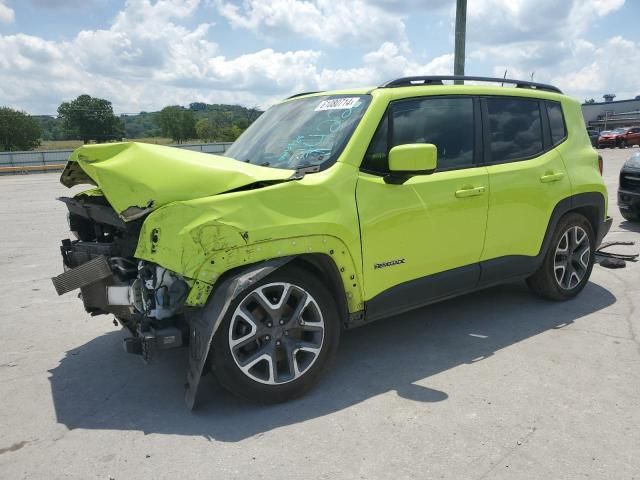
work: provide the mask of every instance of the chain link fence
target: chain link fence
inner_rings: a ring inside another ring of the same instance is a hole
[[[62,149],[58,150],[36,151],[0,152],[0,175],[5,174],[21,174],[31,172],[40,172],[54,170],[61,170],[64,166],[73,149]],[[220,154],[225,152],[231,144],[231,142],[223,143],[212,143],[169,145],[173,147],[212,154]]]

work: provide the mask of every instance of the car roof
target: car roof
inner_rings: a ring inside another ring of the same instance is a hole
[[[415,77],[404,77],[386,82],[377,87],[370,87],[301,93],[288,97],[284,102],[297,98],[319,96],[348,95],[363,95],[367,94],[382,95],[395,99],[422,96],[453,94],[517,96],[557,100],[561,98],[566,98],[556,86],[520,80],[469,76],[417,76]],[[462,84],[445,84],[444,81],[455,81],[466,82]],[[500,84],[500,86],[492,85],[484,85],[484,83]]]

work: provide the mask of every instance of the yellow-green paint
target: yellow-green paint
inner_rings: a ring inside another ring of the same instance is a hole
[[[454,193],[459,190],[488,185],[487,169],[483,167],[440,172],[430,175],[414,176],[402,185],[386,184],[382,177],[364,173],[360,174],[357,189],[357,200],[361,226],[365,287],[365,298],[369,299],[389,288],[403,282],[458,267],[479,262],[485,235],[488,198],[488,193],[466,198],[456,198]],[[376,268],[376,264],[401,260],[402,262],[389,267]]]
[[[113,208],[121,214],[131,207],[148,208],[155,209],[171,202],[211,196],[260,181],[278,181],[286,179],[294,173],[290,170],[269,168],[236,161],[229,158],[174,148],[140,143],[113,143],[111,144],[87,145],[75,150],[68,161],[77,163],[102,191]]]
[[[413,172],[422,173],[435,170],[437,166],[437,147],[432,144],[408,144],[406,145],[399,145],[392,148],[389,152],[388,162],[390,171],[397,172]]]
[[[335,164],[323,171],[292,180],[293,171],[256,166],[228,158],[150,145],[132,144],[111,144],[79,148],[71,157],[96,184],[119,214],[131,207],[150,208],[151,212],[144,220],[135,257],[156,263],[183,276],[192,287],[186,303],[192,307],[203,306],[221,275],[234,268],[279,257],[303,254],[322,254],[333,260],[340,273],[350,312],[362,310],[364,302],[391,287],[415,278],[506,255],[537,255],[551,211],[558,202],[570,195],[585,192],[607,192],[597,170],[597,153],[590,147],[578,103],[562,95],[529,89],[455,85],[343,91],[330,93],[371,94],[373,100]],[[360,172],[360,163],[389,102],[407,97],[462,95],[509,95],[553,100],[562,102],[570,138],[550,152],[530,160],[415,176],[401,185],[386,184],[382,177]],[[260,188],[230,191],[258,182],[268,183]],[[390,268],[376,268],[376,264],[396,261]],[[556,181],[540,180],[551,175]]]

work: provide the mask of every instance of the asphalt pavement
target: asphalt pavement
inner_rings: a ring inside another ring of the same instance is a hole
[[[240,479],[248,478],[289,479],[640,479],[640,262],[615,271],[596,266],[589,284],[578,298],[561,304],[537,299],[521,282],[493,288],[384,320],[343,334],[337,365],[308,396],[286,404],[264,407],[242,402],[222,390],[210,376],[203,380],[200,408],[190,413],[182,402],[186,370],[185,350],[169,352],[150,366],[121,349],[124,334],[107,316],[89,317],[73,293],[58,298],[49,279],[61,271],[59,240],[68,237],[65,206],[54,198],[66,194],[55,173],[0,177],[0,479],[133,479],[137,478]],[[637,246],[617,249],[624,252],[640,252],[640,225],[621,220],[615,201],[619,168],[633,150],[603,150],[613,226],[607,240],[636,240]]]

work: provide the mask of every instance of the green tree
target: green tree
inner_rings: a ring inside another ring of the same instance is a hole
[[[224,142],[233,142],[243,133],[244,129],[243,129],[237,125],[230,125],[232,126],[223,127],[220,131],[217,140]]]
[[[196,124],[193,112],[180,106],[168,106],[161,110],[157,118],[158,124],[161,128],[163,136],[170,137],[175,143],[181,143],[188,139],[196,137]]]
[[[214,138],[212,129],[207,118],[202,118],[196,122],[195,128],[197,137],[203,142],[210,142]]]
[[[99,143],[123,138],[124,132],[124,128],[120,119],[114,115],[111,102],[103,99],[92,97],[88,95],[81,95],[71,102],[63,102],[58,109],[58,115],[63,119],[63,127],[68,136],[82,139],[85,144],[92,139]]]
[[[38,121],[26,113],[6,107],[0,107],[0,150],[8,151],[31,150],[40,145],[41,129]]]

